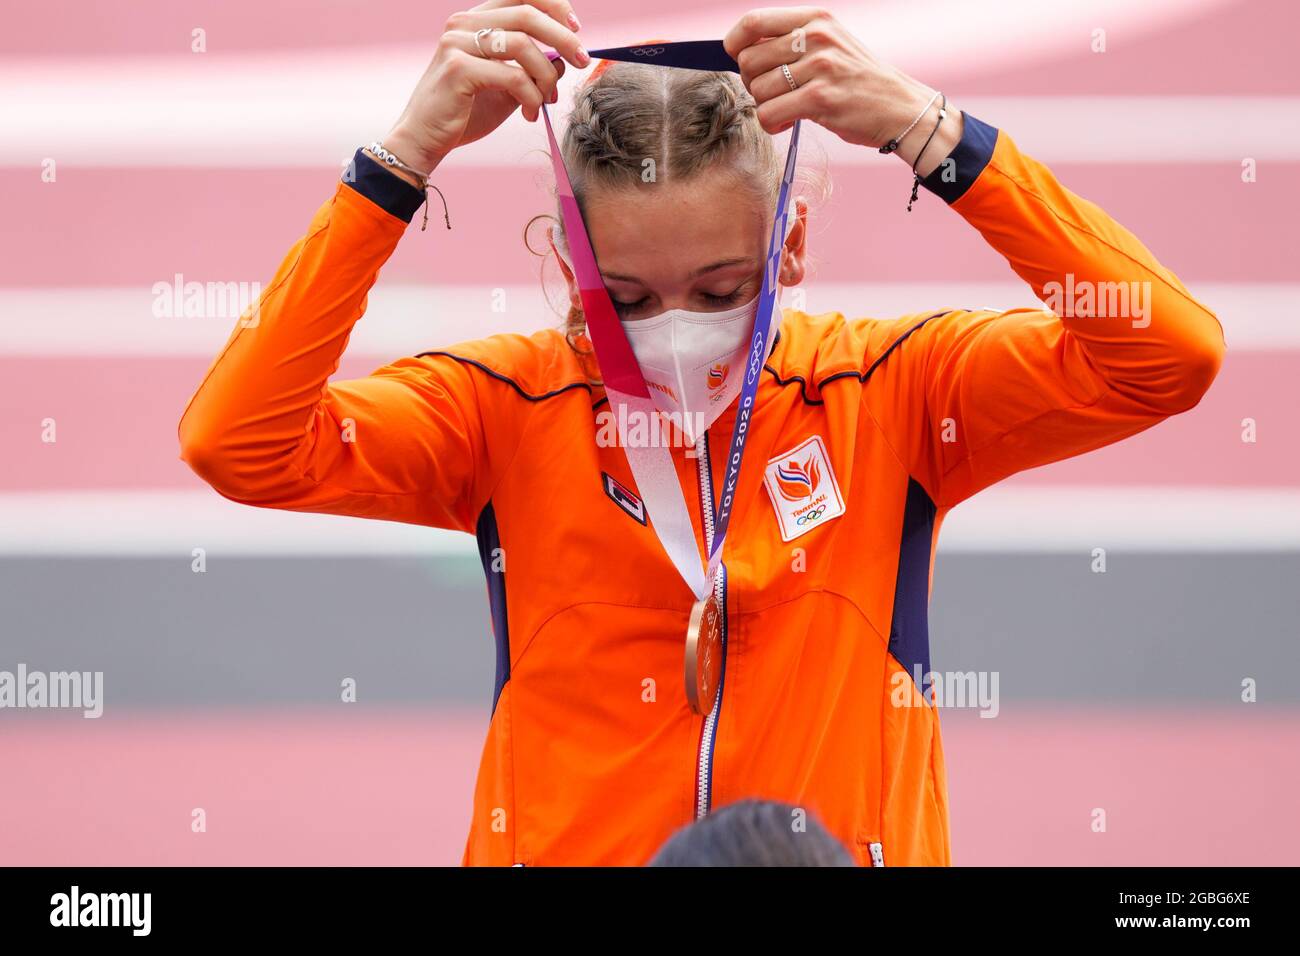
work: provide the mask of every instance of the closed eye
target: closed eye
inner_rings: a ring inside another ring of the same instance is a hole
[[[649,296],[644,296],[634,302],[623,302],[611,297],[611,301],[617,314],[624,317],[644,307],[649,301]]]
[[[731,292],[723,295],[716,295],[708,293],[701,293],[704,300],[712,305],[728,305],[733,304],[740,300],[744,287],[741,285]]]
[[[733,305],[742,299],[746,286],[742,283],[729,293],[717,294],[702,292],[697,293],[703,303],[711,308],[722,308]],[[611,302],[616,312],[620,317],[625,318],[648,307],[651,300],[651,296],[644,296],[635,301],[629,302],[616,299],[611,296]]]

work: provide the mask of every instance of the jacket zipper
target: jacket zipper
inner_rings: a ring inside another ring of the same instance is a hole
[[[720,564],[714,580],[714,591],[722,612],[722,667],[714,706],[702,725],[697,762],[696,798],[695,817],[700,819],[707,815],[711,807],[712,789],[712,764],[717,725],[725,684],[726,656],[728,630],[726,596],[726,566]],[[707,430],[697,443],[696,452],[704,532],[707,550],[712,551],[714,537],[714,493],[707,434]]]

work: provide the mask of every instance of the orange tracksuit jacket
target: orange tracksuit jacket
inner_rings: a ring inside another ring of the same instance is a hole
[[[471,864],[639,864],[699,813],[749,796],[785,801],[814,812],[865,865],[941,865],[950,863],[946,785],[938,714],[911,680],[930,671],[926,610],[935,537],[947,509],[1007,475],[1106,445],[1195,405],[1217,373],[1225,346],[1218,322],[1138,240],[1094,205],[1072,194],[1004,134],[967,115],[963,141],[924,184],[974,227],[1050,305],[1055,282],[1074,295],[1053,310],[936,308],[888,321],[788,310],[762,379],[725,552],[725,648],[720,701],[712,720],[693,715],[683,692],[683,639],[693,598],[659,544],[622,451],[596,441],[607,402],[559,331],[498,335],[401,359],[360,380],[329,383],[372,286],[424,196],[358,152],[351,176],[320,209],[261,297],[257,324],[242,322],[210,368],[179,423],[182,458],[226,498],[257,506],[402,521],[477,534],[498,654],[494,704],[481,762],[464,862]],[[703,551],[703,518],[720,486],[735,406],[710,429],[700,454],[672,451]],[[1114,313],[1115,282],[1146,290],[1149,322]]]

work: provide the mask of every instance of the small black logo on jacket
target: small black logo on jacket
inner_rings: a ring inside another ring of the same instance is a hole
[[[644,527],[647,523],[646,513],[644,503],[638,496],[625,486],[607,473],[602,472],[605,494]]]

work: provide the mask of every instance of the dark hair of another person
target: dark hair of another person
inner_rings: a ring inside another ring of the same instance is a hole
[[[831,835],[813,815],[790,805],[772,801],[746,800],[725,807],[678,831],[661,848],[647,865],[659,867],[731,866],[804,867],[824,866],[851,867],[856,863],[843,845]]]

